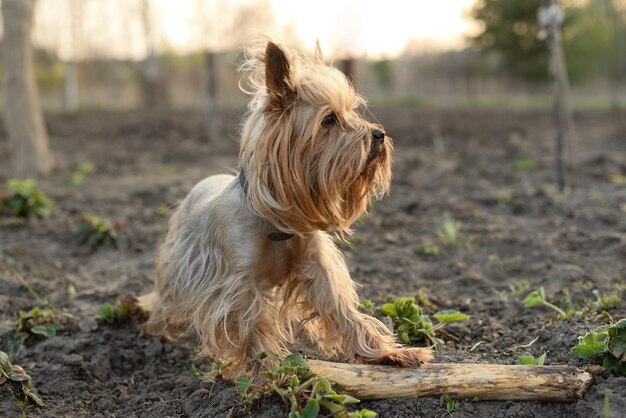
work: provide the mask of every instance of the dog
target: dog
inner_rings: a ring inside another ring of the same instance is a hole
[[[365,100],[357,94],[344,74],[325,64],[317,42],[314,61],[301,56],[273,40],[264,40],[242,66],[244,91],[252,95],[241,133],[238,175],[214,175],[197,183],[171,217],[167,236],[157,255],[156,286],[149,329],[173,335],[184,328],[198,335],[202,345],[202,355],[230,363],[229,374],[233,377],[252,370],[260,352],[288,355],[288,346],[304,331],[324,354],[340,356],[347,361],[414,366],[432,359],[431,349],[400,346],[392,333],[381,321],[358,311],[359,299],[343,257],[333,240],[333,236],[346,237],[351,231],[351,225],[366,209],[369,200],[383,197],[390,187],[393,144],[381,126],[369,123],[356,112]]]

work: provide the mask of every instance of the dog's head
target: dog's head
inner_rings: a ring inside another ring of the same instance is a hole
[[[239,165],[246,171],[249,197],[254,208],[261,216],[283,231],[300,234],[318,230],[350,233],[350,226],[365,209],[369,198],[379,198],[390,188],[392,145],[381,126],[369,123],[358,114],[358,108],[364,104],[364,99],[357,94],[343,73],[332,67],[325,65],[318,44],[314,62],[303,59],[276,43],[268,41],[263,49],[245,63],[243,67],[252,98],[243,128]]]

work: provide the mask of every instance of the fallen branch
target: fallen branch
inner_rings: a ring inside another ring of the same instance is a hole
[[[575,367],[562,365],[548,366],[533,366],[490,364],[469,364],[429,363],[416,368],[402,368],[378,365],[336,363],[310,359],[308,363],[312,373],[326,378],[342,386],[345,392],[363,400],[415,397],[434,397],[446,394],[454,398],[492,400],[571,402],[580,398],[592,381],[592,375]],[[150,311],[156,299],[156,294],[152,293],[138,297],[139,305],[146,311]]]
[[[346,393],[363,400],[411,397],[433,397],[447,394],[453,398],[495,400],[571,402],[580,398],[592,381],[592,375],[575,367],[559,365],[551,366],[533,366],[490,364],[463,364],[429,363],[417,368],[402,368],[376,365],[335,363],[317,360],[308,360],[311,371],[341,385]]]

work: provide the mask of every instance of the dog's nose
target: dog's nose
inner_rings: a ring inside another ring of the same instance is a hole
[[[381,130],[377,129],[376,129],[372,131],[372,133],[373,139],[377,141],[377,142],[381,142],[385,137],[385,132]]]

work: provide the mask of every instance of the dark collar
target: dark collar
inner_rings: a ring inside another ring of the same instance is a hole
[[[284,241],[293,238],[293,234],[288,233],[278,230],[274,230],[267,233],[267,238],[272,241]],[[241,169],[238,175],[239,184],[246,195],[248,191],[248,184],[247,179],[245,173],[243,169]]]

